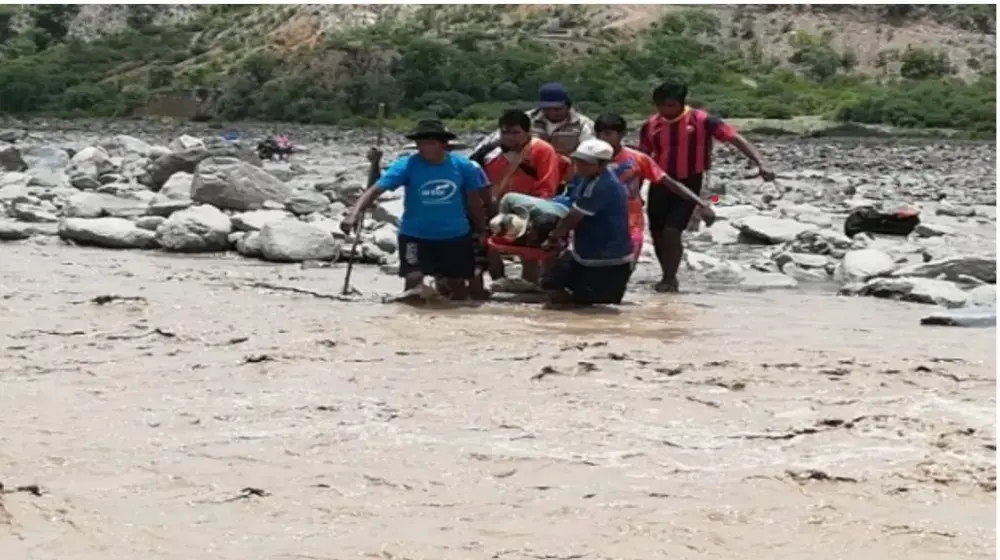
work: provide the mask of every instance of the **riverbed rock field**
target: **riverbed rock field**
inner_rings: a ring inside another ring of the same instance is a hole
[[[709,189],[720,195],[717,225],[686,234],[688,250],[683,268],[689,283],[721,289],[830,289],[846,294],[915,301],[952,308],[994,305],[996,273],[996,204],[994,144],[964,143],[795,140],[763,140],[761,146],[780,174],[773,185],[749,177],[744,164],[732,150],[720,149]],[[349,258],[350,241],[339,231],[339,221],[363,189],[367,166],[364,153],[370,141],[364,134],[305,129],[293,135],[300,151],[287,162],[261,162],[252,149],[259,136],[244,132],[243,141],[225,141],[217,130],[196,135],[165,131],[30,131],[7,129],[0,136],[0,241],[74,244],[122,250],[148,250],[178,253],[235,253],[247,258],[282,263],[326,263]],[[401,194],[385,195],[366,221],[356,259],[392,272],[396,261],[396,230],[402,210]],[[850,239],[844,235],[843,218],[859,207],[914,208],[920,212],[921,224],[906,238],[863,233]],[[655,280],[651,243],[647,243],[634,279],[638,290]],[[396,137],[387,148],[387,159],[398,153],[403,142]]]
[[[200,559],[227,560],[471,560],[710,558],[854,560],[993,558],[996,552],[996,182],[995,144],[888,140],[759,139],[758,144],[780,176],[774,185],[751,179],[741,157],[720,146],[709,189],[720,196],[716,225],[687,233],[680,294],[655,294],[657,269],[648,242],[622,307],[570,313],[508,299],[458,306],[388,304],[382,298],[399,292],[395,247],[402,200],[386,196],[365,220],[351,283],[361,294],[340,296],[351,245],[337,225],[364,187],[371,133],[304,127],[285,130],[300,149],[288,162],[259,161],[251,149],[268,129],[242,124],[240,143],[221,139],[226,130],[124,122],[28,125],[0,131],[0,547],[2,560]],[[921,222],[908,236],[844,235],[844,217],[861,207],[917,209]],[[390,160],[406,141],[391,136],[384,147]]]

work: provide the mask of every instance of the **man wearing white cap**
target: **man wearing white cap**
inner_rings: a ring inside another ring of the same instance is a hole
[[[563,198],[571,209],[550,234],[545,246],[556,247],[573,231],[572,246],[562,254],[549,270],[542,287],[549,293],[553,303],[570,303],[578,305],[619,304],[623,299],[632,270],[632,242],[629,229],[627,191],[607,165],[614,160],[614,148],[603,140],[591,139],[581,143],[571,155],[574,167],[574,175]]]

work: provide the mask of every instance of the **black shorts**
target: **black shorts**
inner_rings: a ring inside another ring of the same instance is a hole
[[[661,186],[654,186],[649,189],[646,209],[650,231],[654,233],[661,231],[667,227],[682,231],[686,229],[697,207],[695,203],[668,190]],[[677,181],[683,184],[695,194],[700,196],[702,189],[704,175],[698,174]]]
[[[573,303],[581,305],[619,305],[624,297],[633,267],[631,262],[618,265],[604,266],[585,266],[576,261],[569,251],[565,251],[548,269],[548,273],[542,283],[542,288],[546,290],[566,290],[571,294]]]
[[[398,238],[399,254],[399,276],[404,277],[419,271],[425,275],[453,279],[472,279],[475,274],[475,239],[470,235],[444,240],[432,240],[420,239],[400,234]]]

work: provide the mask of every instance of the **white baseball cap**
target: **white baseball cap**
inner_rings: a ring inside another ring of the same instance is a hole
[[[507,241],[511,242],[515,241],[524,235],[527,231],[529,224],[527,219],[516,214],[509,214],[499,213],[491,219],[489,226],[493,236],[498,237]]]
[[[571,154],[571,158],[594,164],[611,161],[614,157],[614,150],[611,145],[604,141],[599,139],[589,139],[580,143],[576,150]]]

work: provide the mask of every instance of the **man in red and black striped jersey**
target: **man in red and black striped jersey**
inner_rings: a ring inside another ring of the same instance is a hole
[[[686,105],[687,85],[675,82],[666,82],[657,87],[652,94],[657,113],[651,116],[641,128],[639,149],[649,155],[667,174],[700,196],[705,175],[710,168],[714,140],[729,143],[746,155],[759,169],[760,176],[766,181],[772,181],[775,175],[763,161],[759,152],[730,125],[706,112]],[[674,292],[678,290],[677,273],[683,253],[682,234],[692,217],[696,204],[664,188],[653,186],[648,193],[647,215],[656,255],[664,275],[655,288],[658,292]]]

